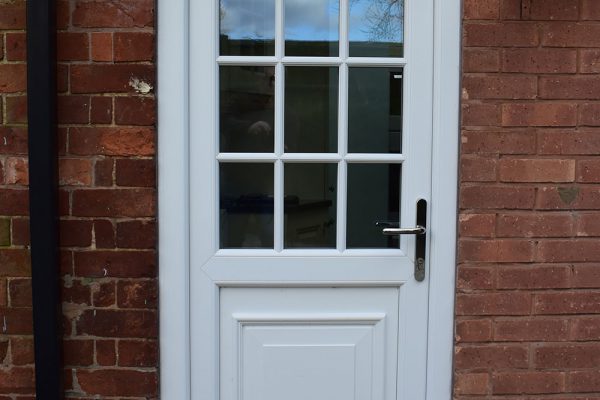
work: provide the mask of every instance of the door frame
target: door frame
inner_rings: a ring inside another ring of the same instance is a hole
[[[190,295],[207,307],[216,302],[212,287],[200,293],[190,293],[190,217],[189,96],[189,2],[194,0],[157,0],[158,70],[158,193],[159,255],[160,369],[160,396],[162,400],[191,399],[192,379],[214,380],[214,389],[218,385],[216,369],[192,371],[191,355],[194,351],[191,336],[193,318],[190,312]],[[434,66],[432,176],[430,233],[430,275],[427,368],[427,400],[450,399],[452,394],[452,369],[456,252],[456,238],[459,138],[461,0],[434,0]],[[205,399],[210,399],[212,390],[207,388]]]

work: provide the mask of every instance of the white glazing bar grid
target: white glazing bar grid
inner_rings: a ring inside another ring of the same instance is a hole
[[[404,67],[407,63],[406,58],[372,57],[349,57],[349,0],[340,0],[339,33],[339,57],[313,57],[285,56],[285,34],[284,29],[285,13],[284,0],[275,0],[275,56],[217,56],[216,61],[217,68],[221,66],[275,66],[274,149],[273,153],[253,153],[231,152],[223,153],[216,151],[216,162],[239,163],[274,163],[274,249],[236,249],[218,250],[218,255],[240,255],[244,254],[287,255],[306,254],[306,250],[320,256],[327,253],[331,255],[372,255],[402,251],[398,249],[346,249],[347,201],[347,167],[348,163],[399,164],[405,162],[405,155],[396,153],[347,153],[348,133],[348,83],[349,67]],[[338,104],[338,153],[285,153],[284,137],[285,93],[285,66],[337,66],[339,79]],[[302,249],[292,250],[284,248],[285,215],[284,204],[284,167],[286,163],[337,163],[337,173],[336,247],[331,249]]]

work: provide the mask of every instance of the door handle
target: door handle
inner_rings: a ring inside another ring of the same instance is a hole
[[[385,228],[382,230],[382,234],[391,236],[398,235],[422,235],[426,234],[426,228],[422,226],[418,225],[416,227],[412,228]]]
[[[389,226],[382,229],[382,234],[391,236],[400,235],[416,235],[415,242],[415,251],[414,276],[416,281],[423,281],[425,278],[427,226],[427,201],[423,199],[417,200],[416,226],[413,228],[403,228],[389,227],[390,224],[386,223],[378,223],[377,226]]]

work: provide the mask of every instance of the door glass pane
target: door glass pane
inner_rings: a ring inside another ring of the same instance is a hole
[[[400,153],[402,138],[402,81],[403,72],[401,68],[370,68],[349,68],[348,107],[348,150],[352,153]]]
[[[220,163],[220,248],[273,248],[274,229],[273,222],[273,212],[274,208],[273,193],[274,176],[273,163]]]
[[[398,228],[400,220],[400,194],[401,164],[354,164],[350,163],[348,169],[347,186],[348,190],[347,199],[347,248],[399,248],[399,241],[397,237],[382,235],[382,226],[376,226],[377,222],[387,223]]]
[[[284,177],[285,247],[290,248],[336,248],[336,213],[337,181],[337,164],[311,163],[286,163],[284,167]]]
[[[273,152],[274,144],[274,90],[275,82],[274,67],[244,66],[220,66],[220,152]]]
[[[403,57],[404,0],[349,0],[350,9],[349,18],[349,55],[359,57],[363,56],[370,57]]]
[[[285,0],[285,56],[338,56],[339,43],[339,2],[335,0]]]
[[[338,123],[337,119],[338,107],[338,67],[285,67],[284,141],[285,145],[285,152],[337,152],[337,135]]]
[[[275,22],[275,0],[221,0],[219,12],[220,24],[220,55],[269,56],[274,55]]]

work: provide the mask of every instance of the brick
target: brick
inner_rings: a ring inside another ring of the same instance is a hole
[[[90,114],[90,96],[58,96],[57,107],[57,117],[60,124],[87,124],[90,120],[89,116]]]
[[[28,185],[29,180],[28,160],[26,158],[14,157],[10,157],[6,159],[4,166],[5,181],[7,184],[18,185]]]
[[[77,27],[94,28],[113,28],[152,27],[154,22],[154,2],[151,0],[111,0],[107,1],[91,0],[81,0],[76,3],[75,8],[72,15],[73,25]]]
[[[592,213],[579,213],[576,218],[576,232],[577,236],[600,236],[600,215],[594,212]]]
[[[461,142],[461,150],[463,153],[476,154],[533,154],[536,150],[536,136],[531,132],[512,132],[508,131],[492,132],[466,131],[462,133]]]
[[[579,265],[574,267],[573,272],[573,279],[572,286],[576,288],[600,288],[600,269],[595,265]]]
[[[24,92],[26,89],[26,71],[25,64],[0,64],[0,93],[9,93]]]
[[[492,74],[488,75],[464,75],[462,80],[463,86],[463,97],[470,99],[532,99],[536,97],[537,93],[537,78],[529,76],[507,75],[502,75],[496,76]]]
[[[0,218],[0,246],[6,247],[11,245],[11,220],[7,218]]]
[[[530,159],[505,159],[500,160],[499,167],[499,173],[500,181],[505,182],[573,182],[575,179],[575,160]]]
[[[156,104],[154,98],[144,97],[115,97],[115,123],[121,125],[130,125],[153,126],[156,122]]]
[[[463,72],[496,72],[500,70],[500,60],[499,51],[495,49],[474,49],[466,48],[463,50],[462,67]]]
[[[32,307],[32,294],[31,279],[28,278],[24,279],[18,278],[16,279],[10,279],[8,282],[8,294],[10,301],[10,307]]]
[[[595,155],[600,153],[600,132],[596,131],[585,131],[541,130],[538,135],[538,153],[546,155],[556,155],[560,154],[567,155]]]
[[[151,189],[101,189],[87,190],[74,190],[72,196],[73,196],[72,212],[74,216],[100,217],[150,217],[155,215],[155,191]]]
[[[149,249],[155,248],[157,239],[156,226],[153,221],[126,221],[117,223],[117,228],[116,243],[119,248],[126,248]]]
[[[63,158],[59,160],[59,184],[65,186],[89,186],[92,182],[92,160],[87,159]]]
[[[62,299],[63,303],[69,303],[81,305],[91,305],[91,289],[89,285],[84,282],[80,280],[74,280],[69,277],[65,279],[64,284],[62,288]]]
[[[158,361],[158,346],[156,341],[144,341],[120,340],[118,344],[119,362],[119,366],[132,367],[152,367],[157,365]]]
[[[69,24],[70,12],[70,5],[68,0],[58,0],[56,4],[57,12],[56,10],[57,16],[57,29],[62,30],[66,30]]]
[[[577,340],[588,341],[588,340],[597,341],[600,336],[600,317],[578,317],[578,318],[570,320],[571,324],[570,329],[570,335],[573,340]]]
[[[475,294],[458,294],[456,298],[456,315],[529,315],[531,308],[531,297],[529,293],[519,292],[495,292],[497,293]]]
[[[93,96],[91,99],[90,122],[94,124],[110,124],[112,121],[113,107],[112,103],[113,101],[112,97]]]
[[[22,337],[12,337],[10,340],[11,353],[12,359],[12,363],[17,366],[28,365],[34,364],[34,344],[32,338]]]
[[[569,103],[513,103],[502,105],[502,125],[507,127],[550,126],[575,126],[577,123],[577,105]]]
[[[460,176],[461,181],[474,182],[496,181],[497,169],[497,158],[469,157],[461,157]]]
[[[57,59],[60,61],[86,61],[90,59],[89,41],[88,33],[74,32],[58,32],[57,37]]]
[[[497,19],[499,15],[499,0],[465,0],[463,4],[463,14],[465,19],[481,20],[490,19]]]
[[[575,73],[577,69],[577,51],[572,49],[504,49],[502,57],[502,69],[505,72],[518,73]]]
[[[557,187],[543,187],[538,190],[538,197],[536,200],[536,208],[543,210],[593,210],[600,209],[600,192],[594,187],[562,186]]]
[[[600,362],[600,344],[595,343],[589,344],[559,344],[561,345],[552,344],[544,345],[535,349],[534,354],[534,366],[543,369],[562,369],[589,368],[593,368],[598,366]]]
[[[136,92],[135,85],[136,79],[149,87],[155,87],[155,74],[154,69],[151,65],[133,64],[91,64],[89,65],[71,65],[70,69],[71,89],[72,93],[76,94],[91,93],[132,93]],[[0,89],[2,88],[1,81],[0,82]]]
[[[77,332],[78,335],[89,335],[105,337],[134,338],[157,338],[158,329],[157,331],[158,323],[156,312],[146,311],[97,309],[95,310],[85,310],[76,322]],[[124,393],[119,394],[124,396]]]
[[[505,372],[503,373],[495,373],[492,377],[492,392],[495,394],[537,394],[560,393],[564,392],[565,382],[565,374],[561,372]]]
[[[589,103],[579,105],[579,126],[600,126],[600,104]]]
[[[495,272],[493,269],[484,267],[468,267],[461,265],[458,267],[456,287],[461,290],[486,289],[492,289],[494,286]]]
[[[570,385],[570,390],[574,392],[596,392],[600,391],[600,373],[596,369],[591,371],[574,371],[568,373]]]
[[[0,277],[27,277],[31,276],[31,268],[29,252],[23,249],[0,249],[0,264],[3,268],[0,268]]]
[[[550,20],[578,20],[579,16],[579,0],[530,0],[530,19],[535,20],[547,21]]]
[[[95,162],[94,172],[95,176],[94,181],[94,186],[100,187],[104,186],[104,187],[113,185],[113,168],[114,160],[111,158],[107,158],[103,159],[100,159]]]
[[[158,304],[157,300],[158,292],[158,288],[155,281],[120,281],[117,285],[117,296],[119,308],[156,308]]]
[[[153,61],[155,48],[154,43],[154,36],[152,33],[140,32],[115,32],[114,37],[114,58],[116,62],[143,61]]]
[[[135,371],[137,370],[108,369],[90,370],[80,369],[76,371],[77,380],[82,390],[89,395],[114,396],[133,396],[149,398],[155,397],[158,389],[157,372]]]
[[[94,61],[104,62],[108,62],[113,61],[113,34],[110,32],[91,32],[91,59]]]
[[[498,262],[502,263],[511,262],[529,262],[534,260],[534,243],[528,240],[509,240],[505,239],[485,240],[461,239],[459,242],[459,254],[458,258],[460,262]]]
[[[92,291],[93,306],[97,307],[109,307],[115,305],[116,301],[116,286],[115,282],[110,281],[108,282],[102,282],[94,285]]]
[[[0,369],[0,392],[5,393],[31,393],[35,390],[34,379],[34,369],[29,367],[15,367],[7,369]]]
[[[521,16],[522,0],[501,0],[500,9],[500,18],[504,20],[520,20]]]
[[[3,143],[3,146],[0,146],[0,154],[7,154],[14,155],[27,154],[27,133],[26,129],[18,127],[0,127],[0,143]]]
[[[22,124],[27,123],[27,100],[26,96],[6,96],[6,122],[13,124]]]
[[[539,94],[541,98],[548,99],[589,99],[596,100],[598,97],[597,93],[600,91],[600,78],[590,75],[576,75],[572,76],[564,76],[540,77],[539,86]]]
[[[459,216],[459,231],[460,237],[492,237],[495,231],[496,218],[495,214],[471,214],[461,213]]]
[[[582,20],[594,20],[596,21],[600,20],[600,5],[597,1],[593,0],[582,0],[581,17]]]
[[[461,117],[463,126],[498,126],[500,123],[500,109],[498,105],[485,103],[483,104],[470,103],[468,104],[463,104],[461,109],[462,109]]]
[[[94,362],[94,342],[91,340],[63,340],[62,344],[63,346],[63,364],[66,366],[91,366]]]
[[[534,206],[535,193],[535,189],[528,187],[502,186],[466,186],[462,188],[460,195],[460,208],[465,209],[477,208],[480,209],[530,209]]]
[[[550,240],[540,241],[538,246],[537,261],[554,262],[583,262],[600,261],[600,247],[597,240],[592,239],[584,240],[581,239],[577,240]]]
[[[116,345],[115,341],[111,340],[96,340],[96,359],[98,364],[102,366],[112,366],[116,365],[116,351],[115,349]],[[153,366],[157,366],[157,363],[152,365]]]
[[[142,127],[134,128],[112,127],[82,127],[82,128],[70,128],[70,152],[74,155],[105,155],[128,156],[149,156],[155,154],[155,131],[151,128]]]
[[[30,242],[29,238],[30,234],[29,229],[29,219],[23,218],[12,218],[12,241],[13,245],[18,246],[27,246]]]
[[[6,356],[7,354],[9,341],[6,339],[2,340],[0,340],[0,361],[1,363],[5,363]]]
[[[8,33],[5,35],[6,39],[6,48],[5,46],[6,59],[9,61],[25,61],[27,56],[26,53],[27,44],[26,43],[26,37],[25,33],[21,32],[17,32],[13,33]]]
[[[0,320],[2,323],[3,328],[2,333],[5,335],[28,335],[33,333],[33,328],[32,313],[30,308],[0,308]],[[0,382],[3,380],[0,377]]]
[[[591,23],[579,23],[557,22],[543,24],[541,42],[543,47],[600,47],[600,25]]]
[[[94,221],[94,233],[96,244],[96,248],[101,249],[110,249],[116,247],[115,234],[115,230],[113,224],[110,220],[98,219]]]
[[[454,359],[455,368],[462,369],[495,368],[527,368],[528,364],[528,354],[527,347],[518,345],[479,345],[466,347],[460,346],[456,347]]]
[[[68,92],[69,88],[69,65],[62,63],[58,63],[57,68],[57,93],[64,93]]]
[[[582,49],[578,52],[580,53],[579,64],[579,73],[588,73],[593,74],[600,73],[600,50],[596,49]]]
[[[155,160],[150,160],[146,159],[142,160],[138,159],[117,159],[116,164],[116,183],[118,186],[141,187],[156,187],[156,165]]]
[[[125,252],[107,251],[85,251],[83,252],[76,252],[74,260],[75,266],[75,272],[77,276],[99,278],[107,277],[126,278],[152,278],[156,277],[157,267],[155,251],[129,251]]]
[[[456,342],[485,342],[490,340],[492,336],[492,321],[485,319],[479,319],[477,320],[461,320],[456,323],[456,327],[455,338]]]
[[[25,29],[26,25],[26,20],[25,1],[21,0],[14,0],[16,1],[4,2],[0,3],[0,30],[14,30]]]
[[[88,220],[60,220],[60,244],[64,247],[89,247],[92,242],[92,222]]]
[[[517,238],[530,237],[568,237],[572,235],[573,231],[573,220],[570,214],[556,214],[540,213],[532,213],[504,214],[498,216],[497,235],[500,237],[513,237]]]
[[[569,336],[568,321],[564,319],[551,319],[543,318],[541,319],[526,319],[498,320],[494,321],[493,329],[493,335],[494,341],[524,342],[552,341],[561,341],[568,340]]]
[[[484,395],[488,393],[489,379],[489,375],[486,373],[462,373],[455,375],[454,387],[454,391],[456,395]]]
[[[538,30],[536,25],[532,23],[519,23],[507,22],[505,23],[468,23],[464,25],[464,46],[469,47],[535,47],[539,44]]]
[[[579,314],[584,313],[591,314],[600,313],[600,293],[592,291],[577,291],[575,292],[541,293],[535,295],[534,304],[534,313],[539,314],[554,314],[558,315],[565,314]]]
[[[566,288],[570,287],[570,280],[571,272],[570,267],[566,266],[541,266],[514,267],[498,269],[497,274],[497,285],[498,289],[543,289]]]

